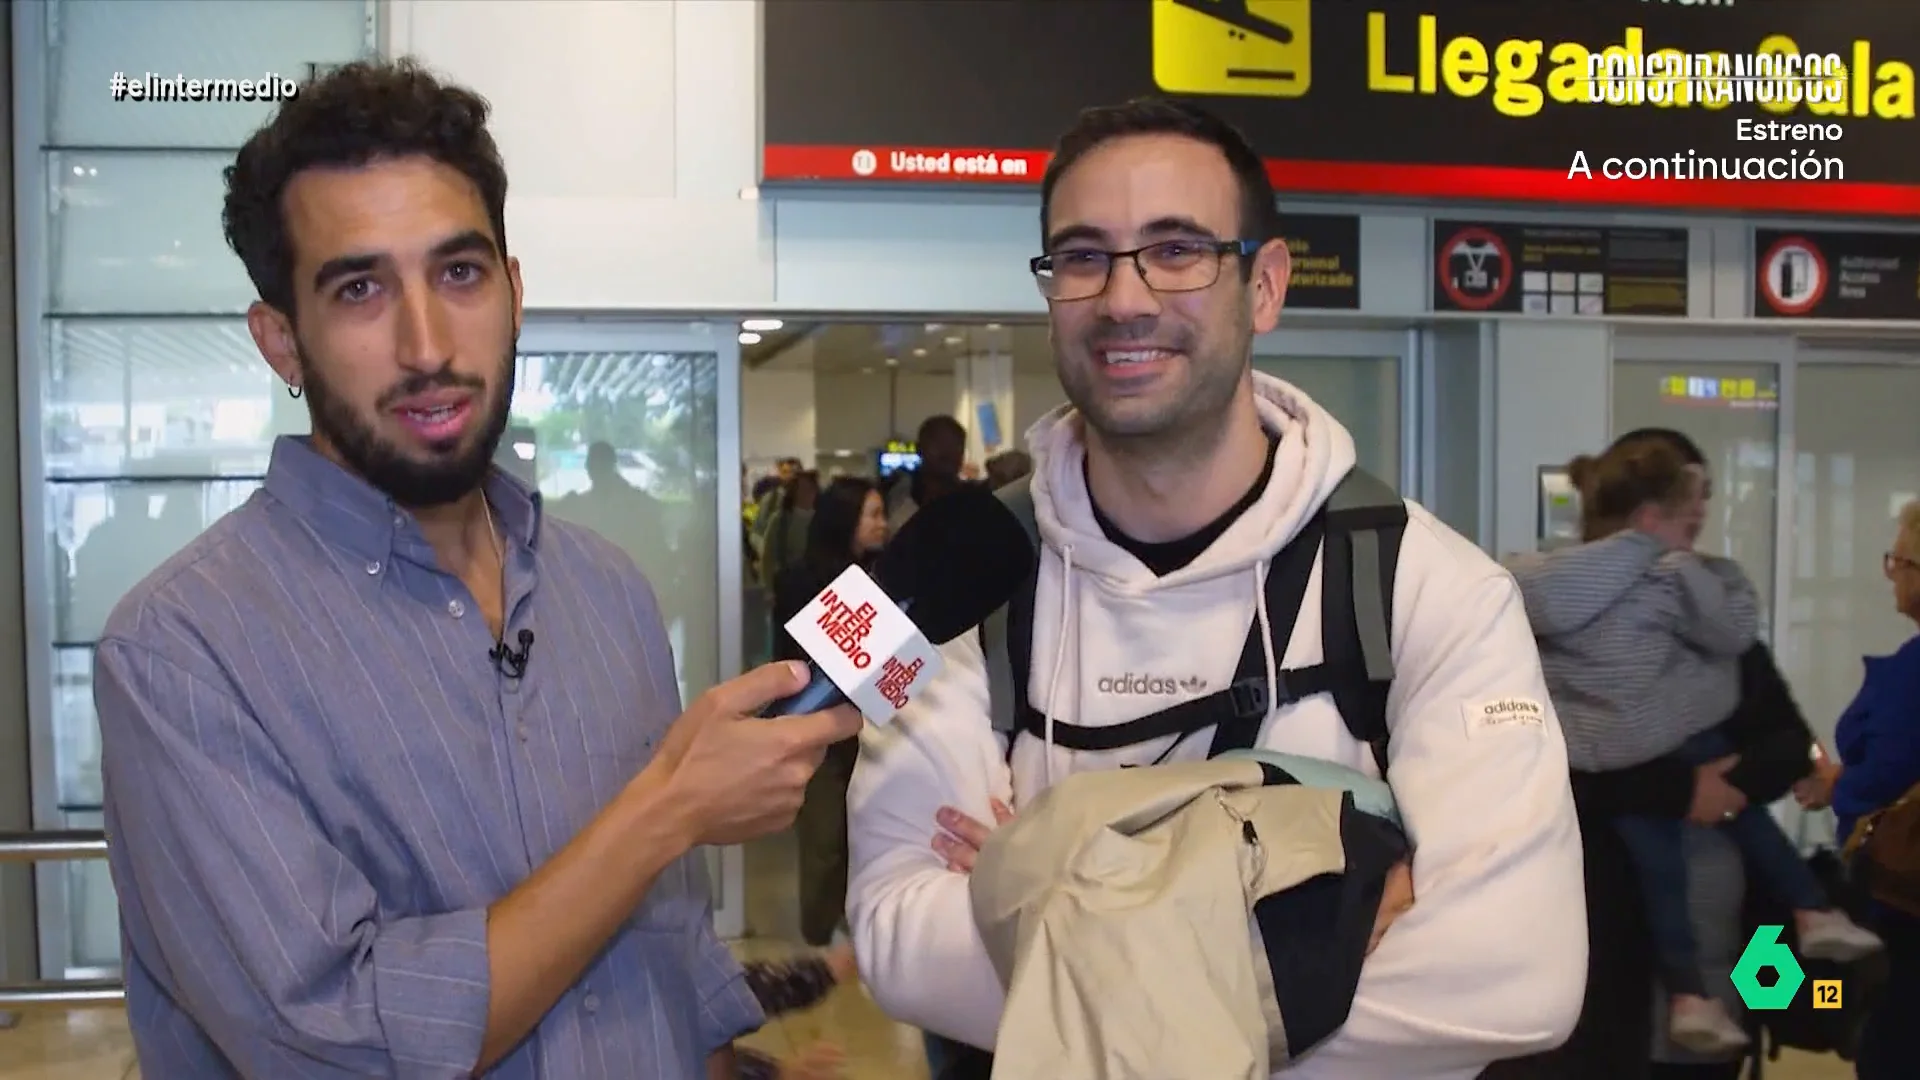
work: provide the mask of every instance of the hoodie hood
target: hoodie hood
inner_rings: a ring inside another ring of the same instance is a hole
[[[1645,582],[1645,577],[1665,551],[1660,541],[1637,531],[1627,530],[1608,538],[1543,554],[1517,557],[1508,562],[1524,597],[1534,631],[1541,639],[1551,639],[1583,630],[1617,606]]]
[[[1044,543],[1057,550],[1071,549],[1075,569],[1098,577],[1106,587],[1127,592],[1174,588],[1250,568],[1267,559],[1296,535],[1356,463],[1355,445],[1348,431],[1330,414],[1293,385],[1256,371],[1252,374],[1255,402],[1265,429],[1279,439],[1272,476],[1260,498],[1212,545],[1190,565],[1159,578],[1125,550],[1107,539],[1095,518],[1084,474],[1086,454],[1084,419],[1071,405],[1062,405],[1033,424],[1026,434],[1034,459],[1032,486],[1037,527]]]

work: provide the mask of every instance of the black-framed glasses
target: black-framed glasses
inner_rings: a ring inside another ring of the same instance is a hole
[[[1915,570],[1920,571],[1920,561],[1889,551],[1883,555],[1883,566],[1886,573],[1891,574],[1902,569]]]
[[[1223,240],[1173,239],[1126,251],[1069,248],[1032,258],[1030,268],[1044,297],[1055,302],[1087,299],[1103,293],[1109,285],[1115,264],[1130,259],[1148,289],[1164,293],[1189,292],[1208,288],[1218,280],[1223,260],[1229,255],[1250,256],[1260,249],[1260,240]]]

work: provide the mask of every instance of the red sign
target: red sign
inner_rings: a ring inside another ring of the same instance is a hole
[[[1920,217],[1920,186],[1848,182],[1703,179],[1608,179],[1600,175],[1568,177],[1566,170],[1454,165],[1383,165],[1368,163],[1268,159],[1266,169],[1278,193],[1394,198],[1450,198],[1483,201],[1519,201],[1611,206],[1688,207],[1733,211],[1830,213],[1842,204],[1850,214]],[[851,182],[1038,186],[1050,153],[1006,148],[909,146],[823,146],[767,145],[763,152],[763,177],[769,182]]]

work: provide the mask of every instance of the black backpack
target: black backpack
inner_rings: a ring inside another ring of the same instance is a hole
[[[1391,634],[1395,572],[1407,518],[1406,504],[1392,486],[1356,467],[1347,474],[1304,528],[1275,556],[1265,583],[1275,658],[1284,656],[1318,555],[1322,561],[1323,661],[1316,665],[1277,672],[1279,700],[1269,703],[1264,642],[1258,620],[1251,627],[1231,685],[1123,724],[1089,728],[1054,719],[1053,742],[1074,750],[1102,751],[1215,728],[1208,756],[1254,747],[1270,707],[1283,707],[1323,693],[1331,696],[1352,736],[1370,746],[1381,777],[1387,771],[1387,697],[1393,677]],[[982,627],[982,643],[988,658],[995,729],[1007,735],[1008,756],[1020,731],[1043,737],[1047,718],[1027,697],[1038,559],[1035,569],[1011,601]],[[1038,553],[1040,547],[1028,477],[996,493],[1023,523]]]

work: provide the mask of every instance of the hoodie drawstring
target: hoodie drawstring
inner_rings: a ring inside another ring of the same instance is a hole
[[[1277,659],[1274,652],[1273,631],[1267,601],[1266,580],[1269,568],[1269,560],[1263,559],[1254,565],[1256,613],[1263,649],[1264,668],[1266,680],[1266,710],[1261,721],[1262,731],[1271,719],[1276,708],[1279,695]]]
[[[1045,718],[1043,760],[1043,776],[1045,786],[1050,789],[1053,783],[1054,727],[1064,662],[1066,637],[1074,605],[1073,548],[1069,543],[1061,548],[1063,565],[1062,578],[1063,584],[1059,618],[1055,636],[1055,654],[1044,711]]]

